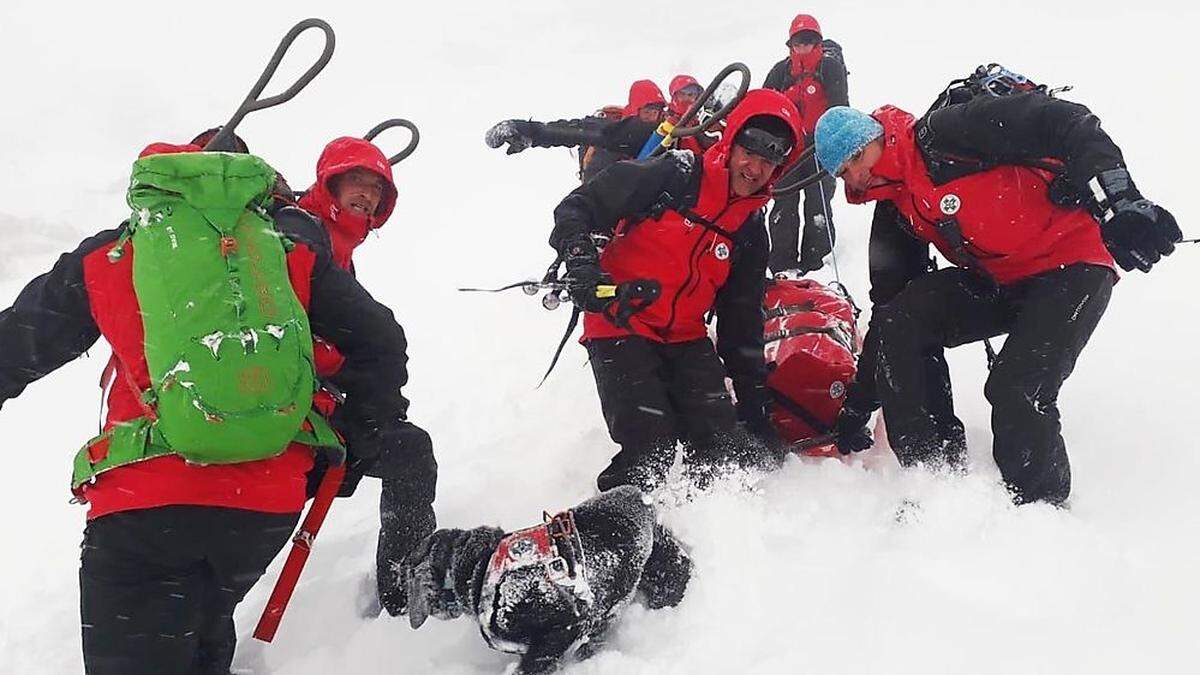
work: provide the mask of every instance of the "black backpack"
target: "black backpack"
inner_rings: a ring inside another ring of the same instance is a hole
[[[978,66],[968,77],[952,80],[938,95],[926,113],[915,123],[916,140],[935,184],[942,184],[951,180],[1013,162],[1008,159],[954,155],[946,153],[933,146],[934,135],[928,125],[932,114],[946,107],[966,103],[981,96],[1002,97],[1029,93],[1053,97],[1072,88],[1068,86],[1051,88],[1044,84],[1037,84],[1025,76],[1011,71],[996,63]],[[1056,195],[1066,206],[1078,206],[1082,197],[1064,185],[1059,185],[1054,192],[1066,191],[1072,194]],[[1058,174],[1062,173],[1062,166],[1053,162],[1034,160],[1022,160],[1021,164],[1044,169]]]

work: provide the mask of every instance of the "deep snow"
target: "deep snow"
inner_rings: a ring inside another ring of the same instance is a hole
[[[535,390],[566,317],[524,296],[458,295],[455,286],[499,284],[539,273],[550,256],[545,244],[552,206],[576,183],[567,151],[530,150],[514,158],[483,147],[483,130],[504,117],[559,118],[622,101],[629,81],[691,72],[704,82],[729,60],[745,60],[759,82],[782,51],[787,25],[795,11],[810,10],[846,49],[853,104],[868,109],[889,102],[919,112],[947,80],[993,59],[1042,81],[1076,85],[1068,97],[1091,105],[1120,145],[1142,191],[1173,211],[1189,236],[1197,236],[1189,163],[1200,147],[1184,125],[1195,108],[1193,34],[1200,11],[1165,2],[821,2],[792,7],[777,2],[567,3],[541,1],[373,5],[291,2],[285,11],[243,3],[206,3],[185,13],[162,3],[62,7],[10,0],[0,11],[0,60],[6,67],[0,163],[0,304],[7,305],[25,281],[86,235],[122,220],[129,163],[142,145],[155,140],[181,141],[229,116],[286,28],[305,15],[322,16],[338,30],[338,49],[328,70],[290,105],[251,116],[239,130],[255,150],[303,188],[324,142],[400,115],[421,125],[423,144],[397,171],[401,197],[391,222],[362,248],[357,262],[364,285],[394,308],[410,337],[412,418],[433,432],[441,469],[437,510],[442,525],[520,527],[591,494],[593,477],[612,454],[581,348],[571,345],[549,383]],[[959,410],[970,432],[972,473],[963,479],[902,470],[881,450],[852,461],[795,461],[748,493],[723,489],[664,514],[694,550],[698,572],[682,606],[655,614],[632,608],[606,653],[573,669],[578,673],[952,673],[1181,672],[1193,659],[1200,526],[1199,461],[1194,424],[1200,331],[1195,294],[1200,249],[1183,249],[1148,275],[1126,275],[1061,400],[1075,477],[1071,511],[1008,505],[991,462],[982,350],[972,345],[950,353]],[[15,673],[79,673],[76,567],[83,509],[66,504],[70,455],[95,429],[104,345],[40,382],[0,411],[9,477],[0,493],[0,671]],[[500,672],[510,659],[487,650],[470,622],[431,623],[414,633],[404,620],[361,621],[353,611],[360,578],[373,560],[377,486],[367,482],[352,500],[336,503],[274,645],[263,648],[248,637],[277,572],[276,565],[239,609],[239,668],[258,673]],[[835,203],[841,275],[865,301],[865,233],[871,210],[839,202]]]

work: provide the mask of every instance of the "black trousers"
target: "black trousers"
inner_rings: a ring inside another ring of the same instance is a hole
[[[769,267],[772,272],[794,269],[810,271],[820,268],[824,257],[830,253],[834,234],[830,202],[836,190],[836,179],[828,176],[804,189],[804,212],[803,235],[801,244],[800,191],[775,197],[769,219],[769,229],[771,244]],[[816,160],[811,158],[792,174],[802,177],[812,175],[816,170]]]
[[[236,642],[232,612],[290,538],[300,514],[272,514],[225,508],[194,506],[169,506],[111,514],[91,521],[84,530],[80,575],[82,636],[85,670],[88,675],[228,675]]]
[[[1062,502],[1070,493],[1070,470],[1061,428],[1057,396],[1108,304],[1116,275],[1106,267],[1078,264],[1029,278],[1013,285],[997,287],[960,268],[947,268],[915,279],[887,305],[877,308],[872,330],[880,330],[880,356],[876,379],[891,445],[902,464],[955,461],[961,449],[961,423],[954,417],[949,378],[941,350],[1002,334],[1008,335],[987,379],[985,394],[992,407],[993,455],[1003,477],[1019,503],[1033,501]]]
[[[622,447],[596,481],[602,492],[618,485],[632,485],[649,492],[662,483],[674,460],[677,443],[683,442],[685,464],[693,471],[757,458],[765,451],[739,427],[736,412],[725,384],[725,371],[711,341],[706,338],[684,343],[664,344],[635,336],[621,338],[590,340],[587,345],[603,412],[611,437]]]

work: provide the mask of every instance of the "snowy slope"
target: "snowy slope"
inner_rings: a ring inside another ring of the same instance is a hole
[[[622,101],[629,81],[647,76],[664,85],[679,71],[705,79],[732,59],[746,61],[758,83],[782,51],[787,25],[795,11],[812,11],[847,51],[853,103],[868,109],[887,102],[920,111],[945,81],[993,59],[1049,83],[1071,83],[1114,135],[1144,193],[1173,210],[1189,236],[1200,234],[1191,188],[1192,159],[1200,149],[1185,120],[1196,105],[1192,33],[1200,12],[1167,2],[934,2],[691,3],[568,3],[540,0],[518,3],[290,3],[286,11],[218,1],[184,14],[163,3],[90,5],[66,11],[43,3],[9,1],[0,10],[0,62],[8,64],[0,116],[0,304],[7,305],[26,280],[87,234],[120,221],[129,164],[137,150],[152,140],[181,141],[229,116],[288,24],[308,15],[323,16],[338,30],[338,51],[326,72],[290,105],[249,117],[240,130],[253,148],[302,188],[325,141],[397,115],[417,121],[425,139],[415,156],[397,168],[401,199],[391,222],[358,255],[364,285],[394,308],[410,336],[412,417],[433,432],[441,468],[437,509],[443,525],[520,527],[586,496],[611,453],[582,349],[572,345],[549,383],[535,390],[566,317],[522,296],[466,296],[455,286],[507,282],[539,273],[549,259],[550,210],[575,183],[568,152],[532,150],[512,158],[482,146],[483,130],[504,117],[558,118]],[[747,494],[725,489],[665,513],[692,548],[699,568],[683,605],[657,614],[632,608],[608,650],[573,673],[1009,673],[1181,672],[1188,669],[1200,591],[1200,505],[1195,382],[1200,377],[1197,250],[1182,250],[1148,275],[1127,275],[1061,399],[1076,483],[1070,512],[1008,505],[992,465],[982,350],[973,345],[951,352],[958,406],[971,436],[972,475],[954,480],[901,469],[882,451],[849,462],[794,462]],[[0,495],[0,672],[79,673],[76,570],[83,509],[66,504],[69,457],[95,429],[99,374],[108,350],[101,346],[33,387],[0,411],[8,479]],[[237,667],[256,674],[500,672],[509,658],[486,650],[470,622],[430,623],[416,633],[402,620],[362,621],[353,610],[359,579],[373,557],[377,486],[366,482],[354,499],[336,504],[274,645],[263,649],[248,638],[278,567],[252,592],[237,615],[243,640]],[[865,300],[865,248],[870,209],[835,203],[842,277]]]

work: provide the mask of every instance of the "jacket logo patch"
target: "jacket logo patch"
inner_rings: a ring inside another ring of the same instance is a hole
[[[714,249],[714,254],[717,259],[723,261],[728,259],[730,255],[729,247],[723,242],[720,242]]]
[[[815,85],[811,84],[810,83],[807,87],[806,92],[810,95],[814,94],[816,93],[816,89]]]
[[[940,209],[943,214],[948,215],[954,215],[960,210],[962,203],[960,198],[954,194],[947,194],[940,199]]]

